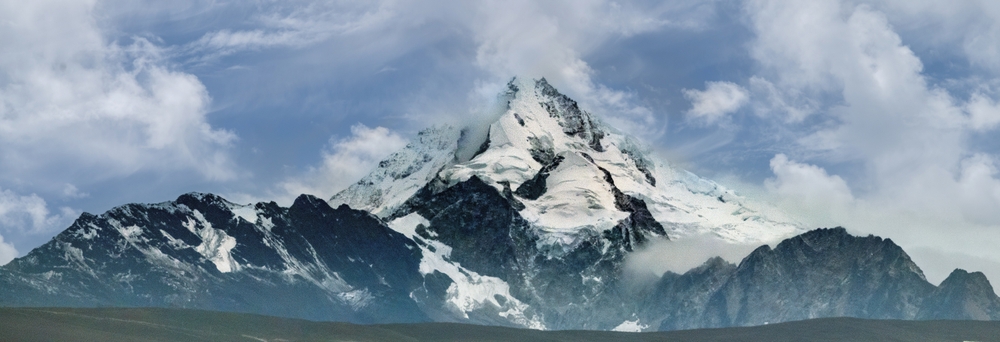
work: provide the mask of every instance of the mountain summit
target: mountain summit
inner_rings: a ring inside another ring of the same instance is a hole
[[[476,177],[517,203],[519,215],[529,222],[544,243],[572,247],[586,236],[611,229],[627,218],[642,226],[642,230],[656,236],[675,238],[699,234],[709,234],[734,243],[760,243],[774,241],[805,231],[800,224],[761,203],[752,203],[720,185],[660,161],[628,136],[605,124],[593,115],[579,108],[577,102],[560,93],[544,79],[530,80],[515,78],[509,82],[499,99],[507,108],[489,126],[484,139],[472,140],[471,128],[438,127],[422,131],[410,145],[381,162],[372,173],[330,199],[331,205],[345,204],[390,219],[408,214],[402,205],[427,183],[434,183],[446,187]],[[475,151],[470,158],[462,158],[464,150]]]
[[[543,80],[514,79],[500,96],[504,111],[487,127],[437,127],[422,131],[410,145],[385,159],[365,178],[327,201],[304,194],[286,209],[273,202],[242,206],[210,194],[190,193],[160,204],[127,204],[99,215],[84,214],[49,242],[0,268],[0,306],[130,306],[181,307],[362,323],[461,322],[546,329],[659,330],[748,325],[833,316],[905,319],[1000,319],[1000,300],[982,274],[957,271],[939,286],[931,285],[902,249],[887,239],[851,236],[844,228],[816,229],[785,240],[775,247],[761,246],[735,266],[717,257],[683,274],[667,273],[650,284],[632,281],[623,269],[629,255],[654,239],[662,241],[706,233],[731,242],[758,243],[803,232],[797,224],[710,181],[658,161],[627,136],[606,125]]]

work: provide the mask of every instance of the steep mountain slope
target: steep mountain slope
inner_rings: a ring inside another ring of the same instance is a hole
[[[102,215],[84,214],[53,240],[4,266],[0,272],[0,304],[21,306],[150,306],[183,307],[252,312],[302,318],[364,322],[404,321],[415,322],[430,320],[409,297],[409,290],[423,283],[418,268],[421,257],[412,241],[386,227],[376,218],[365,212],[342,207],[334,209],[315,197],[303,195],[289,208],[282,208],[271,202],[248,206],[236,205],[210,194],[186,194],[171,202],[149,205],[132,204],[116,208]]]

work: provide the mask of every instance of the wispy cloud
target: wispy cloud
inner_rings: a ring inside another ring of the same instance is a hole
[[[383,28],[392,23],[390,19],[397,15],[393,2],[317,2],[295,2],[283,5],[273,3],[258,9],[259,13],[252,18],[256,27],[242,30],[224,29],[208,32],[195,41],[186,44],[178,50],[191,61],[202,63],[211,61],[236,53],[274,48],[299,48],[319,43],[336,36],[359,35]]]

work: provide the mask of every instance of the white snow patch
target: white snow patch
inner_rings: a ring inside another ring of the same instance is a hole
[[[546,233],[551,233],[561,236],[568,236],[582,229],[589,229],[598,232],[612,228],[621,220],[627,218],[629,214],[618,210],[615,206],[615,199],[610,186],[603,178],[603,173],[594,165],[576,153],[562,153],[564,159],[546,180],[547,191],[537,200],[522,200],[526,208],[521,212],[522,216]]]
[[[86,240],[90,240],[95,238],[99,236],[98,230],[101,229],[92,223],[86,227],[82,227],[77,231],[77,235],[81,238]],[[89,230],[87,229],[89,226]]]
[[[85,265],[85,259],[82,250],[71,245],[67,243],[63,243],[64,255],[64,259],[68,261],[75,262],[80,264]]]
[[[388,226],[392,229],[414,240],[417,235],[415,229],[419,225],[429,226],[429,221],[416,212],[414,212],[402,217],[401,217],[389,222]]]
[[[275,225],[273,223],[271,218],[269,217],[261,216],[260,219],[260,227],[264,228],[267,232],[270,232]]]
[[[123,228],[119,226],[119,232],[127,239],[135,239],[142,234],[142,229],[135,225],[131,225],[133,226],[123,227]]]
[[[221,272],[226,273],[239,270],[240,266],[231,256],[232,249],[236,247],[237,242],[235,238],[228,235],[222,230],[213,228],[211,223],[206,220],[202,213],[193,209],[192,214],[194,218],[189,218],[184,227],[201,238],[203,242],[194,248],[200,254],[215,264],[216,268]]]
[[[232,205],[228,207],[234,216],[234,219],[238,217],[243,219],[249,223],[253,224],[256,223],[258,217],[256,209],[253,205]]]
[[[312,260],[300,260],[292,256],[285,247],[283,241],[271,233],[269,229],[273,227],[269,218],[261,217],[262,226],[268,231],[264,232],[263,243],[273,249],[282,258],[284,269],[280,272],[288,282],[295,282],[299,277],[331,294],[338,296],[343,293],[354,290],[337,273],[330,270],[322,261],[318,256],[314,248],[310,245],[307,249],[310,254]]]
[[[190,248],[189,244],[188,246],[184,241],[175,238],[164,230],[160,230],[161,234],[168,240],[168,245],[172,246],[175,249]]]
[[[349,305],[350,305],[353,310],[358,310],[364,307],[374,298],[367,289],[360,289],[362,290],[357,290],[340,293],[336,296]]]
[[[656,192],[645,192],[652,197],[643,197],[651,213],[658,221],[671,223],[664,225],[672,239],[696,235],[714,235],[728,243],[741,244],[756,244],[773,242],[803,232],[806,228],[777,209],[766,204],[751,201],[716,183],[699,177],[687,171],[674,169],[661,165],[656,176],[662,183],[657,185],[663,190]]]
[[[612,331],[623,332],[641,332],[645,329],[649,328],[649,325],[640,324],[639,318],[633,321],[625,321],[619,325],[612,329]]]

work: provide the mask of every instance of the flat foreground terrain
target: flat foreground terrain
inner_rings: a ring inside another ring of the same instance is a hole
[[[0,341],[335,341],[1000,341],[1000,322],[958,321],[916,321],[870,320],[847,318],[828,318],[744,328],[710,329],[647,333],[630,333],[579,331],[543,331],[444,323],[369,325],[309,321],[244,314],[178,309],[118,308],[80,309],[58,308],[0,308]]]

